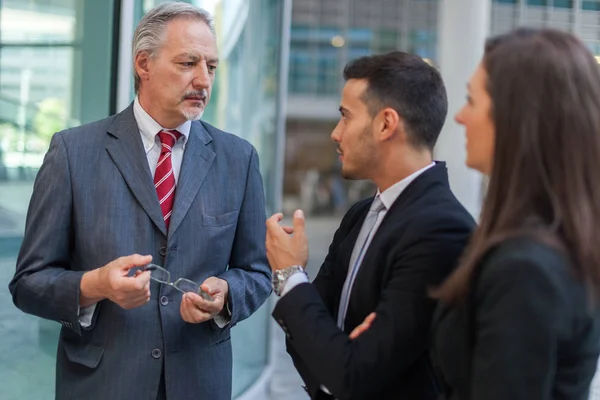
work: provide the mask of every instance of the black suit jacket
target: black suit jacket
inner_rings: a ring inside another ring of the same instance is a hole
[[[479,265],[479,272],[471,299],[464,305],[450,309],[440,304],[436,314],[434,354],[448,387],[447,399],[459,400],[587,400],[589,387],[595,371],[600,345],[600,316],[597,308],[593,310],[584,284],[573,277],[567,257],[555,248],[525,238],[508,240],[496,247]]]
[[[336,327],[336,317],[341,294],[354,244],[373,199],[364,200],[354,205],[345,216],[331,243],[328,254],[313,284],[302,284],[294,288],[279,300],[272,314],[287,334],[288,350],[313,399],[323,395],[319,388],[322,383],[339,399],[393,399],[428,400],[436,398],[438,391],[429,362],[428,349],[429,332],[434,303],[427,294],[427,288],[439,284],[455,266],[474,227],[474,220],[450,192],[445,163],[438,163],[414,180],[401,194],[388,211],[368,248],[353,286],[345,321],[345,332]],[[350,340],[348,335],[373,310],[378,314],[370,329],[355,340]]]

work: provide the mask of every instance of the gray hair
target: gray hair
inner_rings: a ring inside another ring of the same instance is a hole
[[[139,23],[134,33],[132,47],[132,51],[134,82],[135,93],[138,93],[141,80],[135,68],[135,60],[138,54],[143,52],[147,52],[150,58],[156,57],[159,49],[162,44],[162,37],[168,23],[177,18],[188,18],[197,19],[206,23],[215,37],[216,35],[213,20],[210,14],[205,10],[186,3],[180,2],[167,1],[161,3],[145,14]]]

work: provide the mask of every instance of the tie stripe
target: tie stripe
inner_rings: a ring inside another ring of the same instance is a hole
[[[170,177],[173,173],[172,168],[166,175],[157,182],[155,184],[155,188],[157,188]]]
[[[161,205],[166,202],[165,201],[169,200],[169,199],[174,192],[175,191],[175,187],[172,187],[168,193],[161,199],[160,198],[159,204]],[[170,214],[170,210],[169,213],[167,214]],[[166,219],[166,214],[165,217]]]
[[[176,131],[162,131],[158,133],[161,143],[161,153],[156,168],[154,178],[154,183],[166,228],[168,230],[173,207],[176,188],[172,165],[172,150],[177,140],[182,135]]]

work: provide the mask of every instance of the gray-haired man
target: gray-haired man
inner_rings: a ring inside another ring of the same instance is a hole
[[[215,36],[209,14],[185,3],[167,3],[155,7],[140,22],[133,40],[136,99],[130,107],[115,116],[56,134],[36,181],[29,210],[25,236],[10,289],[16,305],[25,312],[62,323],[57,356],[56,399],[168,399],[192,398],[231,399],[232,359],[229,328],[253,313],[270,294],[270,273],[264,248],[265,224],[263,188],[255,149],[246,141],[199,121],[210,96],[218,61]],[[201,287],[203,296],[188,291],[195,283]]]

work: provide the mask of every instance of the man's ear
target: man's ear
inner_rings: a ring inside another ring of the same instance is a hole
[[[390,107],[386,107],[380,111],[376,119],[376,127],[378,139],[382,140],[387,140],[391,139],[401,131],[402,132],[404,131],[403,127],[404,127],[403,121],[397,112],[397,111]]]
[[[143,51],[138,53],[135,57],[134,67],[141,80],[148,80],[149,76],[149,70],[150,58],[148,52]]]

